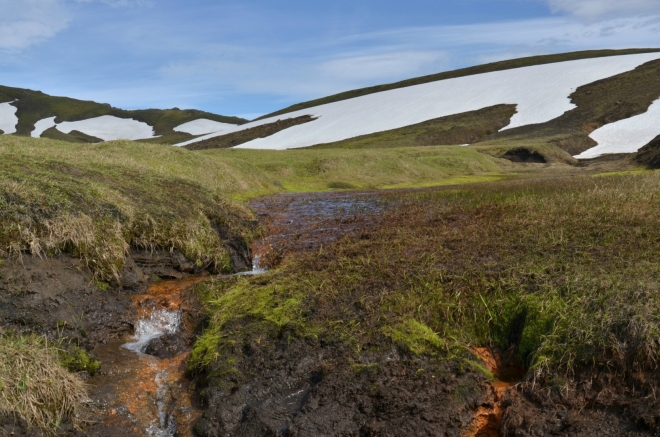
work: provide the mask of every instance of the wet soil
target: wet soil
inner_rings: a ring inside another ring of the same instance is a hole
[[[185,375],[186,359],[205,317],[190,288],[204,277],[176,253],[134,253],[125,265],[121,285],[102,291],[79,261],[63,255],[46,259],[31,257],[6,261],[0,269],[0,325],[6,329],[43,334],[53,339],[65,337],[89,350],[102,364],[101,373],[87,380],[91,386],[91,400],[84,411],[86,425],[81,432],[64,423],[60,435],[75,436],[326,436],[639,436],[660,435],[660,405],[655,396],[660,381],[651,371],[624,378],[607,372],[586,371],[570,381],[561,377],[540,381],[522,378],[524,371],[491,349],[477,348],[473,351],[493,374],[496,381],[488,381],[484,374],[454,361],[436,361],[412,355],[385,338],[356,352],[332,338],[298,339],[285,331],[269,343],[236,343],[234,353],[241,357],[236,374],[228,376],[211,371],[196,378],[194,388]],[[343,236],[359,238],[379,222],[384,211],[397,205],[381,192],[336,192],[299,195],[279,195],[252,201],[268,234],[253,248],[266,264],[274,267],[286,257],[317,250]],[[41,433],[9,418],[0,418],[0,434],[41,437]],[[162,322],[160,334],[149,339],[142,322]],[[150,283],[156,277],[171,279]]]
[[[363,232],[378,223],[387,202],[380,192],[340,192],[289,194],[282,194],[253,200],[249,205],[257,212],[260,223],[267,229],[265,236],[253,244],[253,254],[260,256],[261,266],[273,268],[277,266],[285,257],[316,250],[322,250],[323,246],[351,233]]]
[[[135,333],[96,347],[94,351],[104,365],[100,375],[92,378],[90,414],[96,423],[87,431],[89,436],[153,436],[157,437],[192,436],[193,425],[201,413],[195,401],[194,393],[186,376],[186,364],[200,319],[199,305],[190,291],[194,284],[208,277],[201,275],[183,279],[163,281],[152,284],[144,294],[130,296],[135,306],[135,311],[138,322]],[[162,346],[163,337],[167,337],[170,348]],[[158,355],[148,354],[150,350]]]
[[[233,355],[239,357],[235,371],[227,374],[223,356],[198,381],[204,412],[196,427],[196,432],[203,437],[238,436],[457,436],[473,422],[475,410],[490,402],[484,374],[454,362],[437,361],[415,356],[384,338],[376,344],[366,346],[358,352],[333,338],[301,339],[282,331],[277,337],[266,342],[236,343]],[[297,195],[279,195],[255,200],[251,204],[268,232],[254,247],[254,253],[261,256],[262,265],[275,266],[287,257],[322,250],[325,245],[342,237],[359,238],[379,222],[385,209],[396,204],[381,192],[335,192]]]
[[[90,386],[90,401],[82,410],[83,429],[78,430],[66,423],[57,431],[60,435],[119,436],[192,436],[192,425],[200,415],[189,380],[184,376],[189,352],[205,316],[191,289],[194,284],[209,277],[207,272],[190,276],[188,267],[175,252],[154,252],[147,254],[134,251],[135,257],[128,258],[122,276],[122,284],[104,289],[107,285],[96,282],[79,260],[64,255],[48,258],[25,256],[21,259],[6,260],[0,270],[0,327],[5,330],[43,335],[54,341],[59,341],[62,347],[81,346],[102,363],[101,369],[96,375],[80,374]],[[173,322],[160,331],[152,332],[140,349],[131,350],[127,347],[144,324],[153,321],[155,315],[171,318]],[[0,417],[0,433],[16,436],[42,436],[41,432],[13,418]],[[163,280],[148,284],[157,274],[181,279]],[[148,348],[154,355],[146,354]]]

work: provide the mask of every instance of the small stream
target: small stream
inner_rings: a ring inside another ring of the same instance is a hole
[[[94,350],[103,365],[101,373],[92,379],[90,412],[95,421],[89,431],[89,436],[97,437],[192,437],[194,425],[201,415],[201,409],[195,397],[191,383],[186,377],[186,365],[194,339],[195,321],[188,317],[190,291],[194,285],[210,277],[201,275],[177,280],[164,280],[152,284],[144,295],[131,295],[136,311],[133,336],[108,341]],[[255,275],[264,273],[271,263],[268,257],[274,252],[280,255],[314,249],[360,228],[374,220],[382,208],[381,200],[370,193],[317,193],[301,195],[281,195],[260,199],[252,203],[267,229],[267,236],[253,245],[253,269],[236,275]]]
[[[184,314],[188,305],[186,293],[196,284],[209,276],[197,276],[184,279],[160,281],[151,285],[146,294],[131,296],[136,308],[136,319],[133,336],[112,341],[97,348],[95,352],[103,364],[103,373],[93,379],[94,386],[91,395],[99,422],[92,427],[91,436],[119,436],[182,437],[193,436],[192,427],[201,414],[189,382],[185,376],[186,364],[191,348],[194,324],[185,320]]]

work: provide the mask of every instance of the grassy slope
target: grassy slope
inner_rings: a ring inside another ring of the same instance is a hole
[[[471,149],[441,146],[398,149],[376,150],[303,150],[287,152],[242,150],[214,150],[194,152],[169,146],[122,141],[90,145],[4,135],[0,140],[0,250],[5,254],[27,250],[37,254],[63,250],[84,258],[95,272],[106,279],[112,277],[121,268],[126,245],[178,247],[191,259],[226,269],[227,255],[211,225],[224,222],[236,233],[248,233],[241,223],[249,214],[226,197],[244,198],[284,191],[320,191],[338,188],[376,188],[435,185],[494,180],[506,177],[506,164]]]
[[[0,86],[0,103],[19,99],[14,105],[18,108],[17,115],[19,119],[17,127],[17,134],[28,136],[34,128],[35,122],[48,117],[57,116],[56,122],[75,121],[106,115],[112,115],[122,118],[133,118],[153,126],[156,134],[163,136],[155,141],[171,144],[193,138],[193,136],[183,133],[176,133],[172,129],[180,124],[200,118],[205,118],[226,123],[241,124],[248,121],[240,118],[223,116],[196,110],[185,110],[173,109],[161,110],[155,109],[127,111],[91,101],[85,101],[64,97],[50,96],[38,91]],[[69,140],[65,133],[61,139]],[[78,142],[75,138],[71,138],[71,142]]]
[[[498,179],[505,176],[504,163],[471,149],[447,146],[396,148],[381,150],[342,150],[304,149],[285,151],[252,150],[240,149],[209,150],[193,153],[224,163],[236,171],[242,172],[245,181],[253,181],[247,190],[234,192],[237,197],[250,197],[283,191],[324,191],[336,188],[385,188],[450,184]]]
[[[657,335],[660,330],[660,275],[660,218],[656,212],[660,204],[660,173],[555,179],[513,182],[429,191],[393,192],[384,196],[391,208],[376,228],[325,246],[318,252],[285,261],[283,265],[263,276],[203,285],[200,290],[210,308],[211,324],[194,348],[192,365],[228,372],[242,358],[240,345],[255,341],[262,345],[286,332],[291,341],[304,337],[345,342],[359,351],[362,345],[380,345],[385,350],[398,343],[419,354],[442,357],[458,356],[470,346],[495,344],[504,350],[510,349],[541,378],[558,370],[563,376],[577,369],[608,366],[622,373],[654,368],[660,353]]]
[[[295,260],[262,278],[212,286],[205,294],[215,322],[196,348],[194,363],[208,363],[219,345],[217,333],[237,336],[236,332],[224,332],[226,321],[236,320],[248,314],[256,316],[253,333],[274,324],[295,326],[300,335],[337,334],[328,327],[352,305],[352,299],[382,302],[368,306],[369,313],[348,314],[368,321],[359,331],[338,333],[348,342],[358,343],[372,335],[405,344],[418,353],[437,353],[472,343],[503,343],[510,318],[526,310],[531,320],[520,354],[538,364],[558,365],[564,363],[554,353],[570,341],[576,357],[583,352],[572,335],[585,326],[569,325],[582,321],[580,311],[594,311],[594,290],[605,292],[621,309],[605,308],[617,317],[639,316],[644,330],[655,328],[631,302],[631,288],[610,280],[639,273],[629,261],[642,258],[642,252],[653,260],[656,224],[649,212],[656,207],[654,197],[639,192],[640,184],[653,188],[658,181],[650,176],[616,179],[617,183],[559,182],[551,186],[510,185],[432,193],[417,193],[403,199],[391,198],[401,208],[367,241],[346,240],[327,249],[324,255]],[[469,148],[437,146],[354,150],[311,149],[290,151],[216,150],[193,152],[168,146],[121,141],[92,145],[12,136],[0,137],[0,245],[4,256],[13,251],[51,252],[62,250],[84,258],[101,277],[110,278],[120,266],[128,243],[180,248],[188,257],[226,268],[226,253],[211,225],[215,221],[248,238],[252,230],[244,224],[251,214],[224,197],[243,198],[283,191],[306,191],[353,187],[417,186],[493,180],[505,177],[514,167]],[[567,324],[561,327],[562,344],[537,344],[535,330],[550,326],[538,313],[539,305],[563,316]],[[555,293],[567,274],[578,294],[558,299]],[[601,269],[614,247],[621,257],[611,258],[614,276],[604,277]],[[303,311],[310,302],[323,309],[321,319],[307,319]],[[592,331],[587,346],[601,346],[604,331]],[[484,322],[481,295],[496,319]],[[603,318],[587,329],[611,329]],[[539,361],[533,351],[542,349],[550,361]],[[9,350],[14,340],[4,337],[0,349]],[[533,296],[524,294],[530,285],[544,292]],[[629,245],[637,235],[650,236],[641,244]],[[653,285],[654,278],[642,273],[640,281]],[[287,292],[274,295],[271,286]],[[578,231],[587,226],[583,240]],[[621,210],[631,212],[621,219]]]
[[[583,59],[630,54],[644,53],[660,51],[660,49],[628,49],[626,50],[595,50],[549,55],[536,56],[498,62],[420,77],[389,84],[381,85],[349,91],[306,102],[300,103],[260,117],[261,119],[325,104],[349,99],[379,92],[453,78],[536,65]]]
[[[12,136],[0,137],[0,251],[4,256],[12,252],[51,253],[57,251],[65,251],[82,258],[101,278],[110,279],[121,268],[128,245],[170,247],[178,248],[191,259],[221,270],[229,269],[229,254],[213,227],[227,228],[229,235],[249,235],[250,231],[244,223],[251,216],[241,206],[228,201],[222,194],[236,183],[224,165],[170,146],[140,144],[127,141],[88,145]]]

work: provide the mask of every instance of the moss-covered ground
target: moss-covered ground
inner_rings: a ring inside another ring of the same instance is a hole
[[[212,318],[208,329],[194,348],[191,367],[210,367],[229,374],[241,358],[241,345],[254,341],[263,344],[286,335],[294,338],[310,338],[344,342],[359,351],[364,346],[400,344],[414,353],[448,358],[462,356],[469,347],[491,345],[510,352],[537,377],[559,372],[565,375],[584,368],[615,369],[622,374],[653,367],[659,358],[660,312],[660,263],[659,173],[651,172],[590,177],[575,177],[503,182],[451,188],[384,193],[384,217],[372,228],[349,236],[306,255],[286,259],[281,266],[260,277],[225,280],[199,286]]]

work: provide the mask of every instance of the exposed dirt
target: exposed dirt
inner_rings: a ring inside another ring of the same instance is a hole
[[[203,437],[238,436],[457,436],[471,424],[478,408],[491,402],[484,374],[454,361],[430,360],[403,350],[386,338],[357,352],[342,342],[332,338],[298,339],[292,333],[280,332],[276,341],[236,343],[234,353],[241,357],[235,370],[228,373],[224,357],[219,357],[214,369],[199,377],[204,413],[195,430]],[[271,267],[286,257],[321,249],[324,245],[349,234],[361,237],[380,220],[382,211],[394,205],[385,199],[382,192],[314,193],[300,195],[278,195],[251,202],[269,233],[254,249]]]
[[[89,413],[95,422],[86,432],[91,436],[133,436],[184,437],[193,435],[192,426],[201,414],[195,401],[194,393],[186,376],[186,362],[203,314],[193,294],[189,293],[193,285],[207,277],[202,275],[183,279],[158,282],[151,285],[145,295],[131,295],[139,323],[150,325],[135,328],[135,336],[125,336],[97,346],[94,351],[104,364],[99,375],[91,379],[92,389]],[[142,346],[136,346],[134,342],[142,342]]]
[[[660,135],[659,135],[646,145],[638,151],[635,155],[634,160],[638,163],[643,165],[650,169],[656,169],[660,168]]]
[[[234,353],[241,357],[235,374],[223,374],[220,360],[215,371],[197,377],[198,399],[184,375],[188,351],[204,318],[194,297],[187,290],[205,276],[177,252],[132,252],[122,273],[122,285],[102,291],[79,261],[63,255],[46,259],[31,257],[6,261],[0,269],[0,326],[23,332],[35,332],[56,339],[63,336],[87,349],[102,362],[101,372],[88,380],[92,387],[91,400],[84,413],[89,421],[83,430],[89,436],[192,436],[194,428],[199,436],[525,436],[641,436],[660,435],[660,405],[655,396],[660,382],[654,372],[646,372],[624,377],[601,370],[588,370],[571,380],[562,377],[518,383],[524,370],[489,348],[474,349],[497,380],[488,383],[484,374],[456,361],[436,361],[413,355],[384,338],[357,351],[332,338],[299,339],[285,330],[268,343],[236,343]],[[381,220],[384,210],[397,206],[381,192],[276,195],[251,202],[269,233],[254,249],[273,267],[285,257],[320,249],[325,245],[350,233],[360,238]],[[181,313],[180,328],[145,342],[142,355],[126,348],[140,322],[160,311]],[[9,418],[0,418],[0,435],[42,437],[39,432]],[[63,423],[60,434],[70,436],[84,435]],[[173,280],[154,282],[159,277]]]
[[[91,387],[90,402],[83,410],[84,430],[76,430],[66,422],[57,432],[63,435],[118,436],[174,436],[174,423],[179,436],[192,435],[192,424],[200,415],[194,406],[189,381],[184,377],[187,358],[198,327],[206,318],[193,295],[188,292],[195,283],[207,277],[209,273],[190,276],[194,268],[179,252],[142,252],[136,250],[126,261],[121,277],[122,286],[109,286],[96,282],[80,260],[64,255],[48,258],[25,256],[20,260],[5,260],[0,269],[0,327],[7,330],[43,335],[54,341],[61,341],[62,347],[79,346],[90,352],[92,357],[101,361],[101,371],[92,377],[84,373]],[[160,341],[158,337],[144,345],[153,355],[136,353],[122,346],[131,340],[141,320],[149,319],[150,315],[159,310],[180,313],[180,327]],[[41,432],[11,418],[0,418],[0,433],[16,436],[42,436]],[[160,277],[180,279],[150,283]],[[161,417],[165,418],[165,426],[160,423]]]
[[[210,376],[202,393],[206,410],[195,430],[203,437],[236,436],[456,436],[472,421],[472,411],[487,401],[482,385],[484,375],[456,367],[456,363],[438,363],[410,356],[396,348],[373,352],[364,351],[356,358],[354,351],[335,343],[300,341],[289,342],[284,337],[276,347],[263,347],[257,344],[236,345],[246,351],[239,370],[245,377],[233,378]]]
[[[536,151],[527,149],[527,148],[520,147],[507,151],[503,156],[503,158],[513,162],[522,163],[546,163],[547,161],[543,155]]]
[[[526,370],[512,359],[506,360],[498,350],[486,347],[478,347],[473,349],[474,354],[482,359],[488,370],[492,373],[495,380],[489,383],[490,388],[487,392],[488,402],[481,405],[476,409],[473,423],[461,434],[465,437],[499,437],[500,429],[505,407],[503,403],[505,396],[516,397],[515,392],[508,393],[524,376]]]
[[[184,147],[191,150],[199,150],[221,148],[228,148],[237,146],[255,139],[267,137],[288,128],[313,121],[315,118],[309,115],[305,115],[297,117],[281,119],[271,123],[212,138],[190,144]]]

